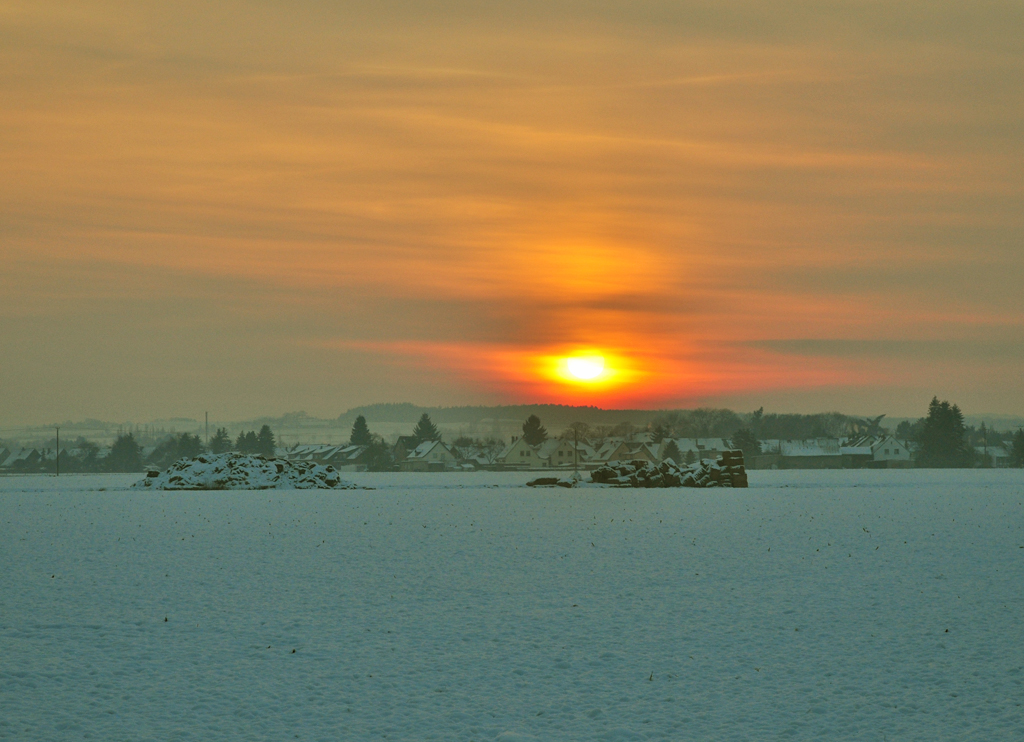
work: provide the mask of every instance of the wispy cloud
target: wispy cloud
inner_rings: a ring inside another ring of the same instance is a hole
[[[325,377],[347,379],[344,389],[321,403],[328,409],[379,399],[585,401],[586,391],[551,384],[535,360],[575,348],[606,348],[635,372],[630,383],[591,402],[659,405],[702,401],[741,404],[809,388],[852,407],[895,387],[911,407],[941,388],[965,403],[1021,413],[1018,375],[1010,369],[1021,340],[1010,331],[973,343],[970,334],[1024,322],[1019,286],[1024,276],[1024,102],[1020,4],[983,2],[966,14],[947,4],[781,3],[615,3],[437,4],[188,3],[83,2],[7,3],[0,11],[0,96],[0,234],[9,271],[0,276],[0,314],[34,322],[0,328],[3,346],[26,349],[15,371],[0,367],[0,388],[33,377],[58,386],[70,377],[29,341],[70,315],[81,336],[70,363],[96,378],[111,367],[96,354],[136,359],[138,414],[173,414],[184,389],[163,390],[167,378],[135,344],[150,341],[189,357],[218,357],[182,383],[187,396],[234,372],[263,391],[251,404],[231,393],[239,415],[295,404],[313,411]],[[42,393],[2,401],[0,415],[23,420],[50,404]],[[118,398],[98,395],[78,404],[82,414],[103,414]],[[177,317],[178,331],[145,311],[146,300]],[[223,333],[206,332],[212,317],[232,334],[226,354]],[[936,362],[970,363],[970,375]]]

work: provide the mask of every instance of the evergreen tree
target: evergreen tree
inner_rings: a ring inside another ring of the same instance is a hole
[[[186,433],[181,433],[176,440],[178,458],[193,458],[201,454],[203,450],[203,446],[202,441],[198,435],[190,435]]]
[[[963,415],[958,406],[947,401],[940,402],[935,396],[929,405],[929,411],[919,436],[920,449],[918,456],[918,465],[923,467],[940,468],[959,468],[972,466],[974,450],[968,445]]]
[[[675,440],[669,439],[668,443],[665,445],[663,459],[670,459],[677,464],[682,463],[682,455]]]
[[[1024,429],[1019,429],[1013,434],[1011,454],[1011,461],[1014,467],[1024,467]]]
[[[692,464],[696,462],[696,457],[694,452],[692,449],[688,449],[685,458],[685,464]]]
[[[259,449],[258,439],[257,435],[253,430],[246,433],[241,431],[235,443],[235,448],[239,453],[248,454],[253,454],[258,453]]]
[[[75,443],[75,448],[79,449],[79,457],[78,467],[80,471],[87,472],[93,472],[98,470],[98,460],[99,446],[95,443],[86,439],[79,437]]]
[[[276,444],[275,437],[269,425],[264,424],[261,428],[259,432],[255,437],[254,446],[254,452],[267,457],[273,457],[275,454]]]
[[[656,422],[651,428],[651,432],[652,442],[656,443],[660,443],[671,434],[671,430],[669,426],[660,422]]]
[[[441,435],[437,427],[432,422],[428,414],[423,413],[412,433],[413,437],[419,442],[441,440]]]
[[[119,472],[136,472],[141,471],[143,464],[141,456],[141,448],[131,433],[118,436],[107,459],[107,467],[110,471]]]
[[[530,445],[538,445],[544,442],[548,437],[546,429],[542,426],[539,417],[531,414],[526,420],[522,427],[524,441]]]
[[[228,432],[225,428],[218,428],[214,436],[210,441],[210,451],[215,454],[225,453],[231,449],[231,441]]]
[[[761,450],[760,444],[752,430],[748,428],[741,428],[733,434],[731,441],[733,448],[740,449],[743,453],[746,460],[760,454]]]
[[[203,448],[201,440],[198,435],[183,433],[178,435],[170,435],[160,442],[148,458],[148,462],[160,468],[164,468],[182,458],[193,458],[201,453]]]
[[[390,447],[381,439],[376,438],[371,440],[364,455],[364,460],[367,470],[377,472],[394,470],[394,458]]]
[[[353,445],[370,445],[372,442],[372,437],[365,418],[362,414],[355,419],[350,436],[350,443]]]

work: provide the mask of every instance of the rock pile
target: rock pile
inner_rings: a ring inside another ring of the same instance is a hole
[[[678,465],[671,459],[667,459],[658,464],[646,461],[612,462],[592,471],[591,482],[623,487],[748,487],[742,451],[727,451],[714,462],[707,460],[691,465]]]
[[[331,466],[324,466],[313,463],[271,459],[258,455],[229,454],[204,454],[192,459],[180,459],[162,473],[155,471],[148,472],[146,478],[134,484],[133,488],[169,490],[252,490],[275,489],[356,489],[355,484],[342,480],[339,473]]]

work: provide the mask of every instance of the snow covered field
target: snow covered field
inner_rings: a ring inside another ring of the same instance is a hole
[[[171,492],[123,491],[135,476],[0,477],[0,738],[24,740],[647,740],[1021,740],[1024,732],[1024,473],[1017,471],[757,472],[746,490],[531,490],[521,486],[532,474],[345,475],[375,491]]]

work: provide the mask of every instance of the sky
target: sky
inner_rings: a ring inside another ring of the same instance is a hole
[[[0,422],[13,425],[89,417],[135,421],[179,415],[229,420],[301,410],[328,418],[359,404],[408,401],[428,406],[544,402],[652,409],[711,405],[785,412],[921,415],[934,394],[972,413],[1024,414],[1024,5],[1019,2],[689,2],[678,0],[499,2],[202,2],[0,1]],[[604,365],[594,380],[572,378],[565,359],[583,357]]]

